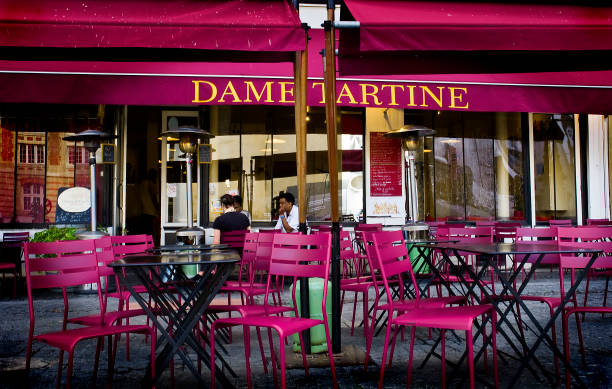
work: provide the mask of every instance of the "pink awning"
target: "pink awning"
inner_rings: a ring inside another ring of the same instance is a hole
[[[295,8],[286,0],[209,0],[205,1],[187,0],[159,1],[133,0],[112,1],[102,0],[60,0],[56,1],[36,0],[5,0],[0,3],[0,46],[13,47],[62,48],[133,48],[220,50],[260,52],[286,52],[304,49],[305,35]]]
[[[495,2],[472,2],[385,0],[344,0],[354,19],[360,22],[360,51],[466,51],[543,50],[547,51],[592,50],[612,50],[612,7],[577,6],[553,4],[511,4]]]
[[[359,29],[340,30],[338,73],[342,75],[377,74],[499,73],[612,70],[612,7],[605,7],[533,4],[504,4],[489,2],[472,2],[385,0],[378,1],[346,0],[349,13],[360,23]],[[351,15],[342,14],[348,19]]]
[[[293,66],[289,63],[154,62],[47,61],[0,61],[0,103],[120,104],[137,105],[282,105],[293,106]],[[381,75],[374,72],[336,79],[339,106],[469,111],[574,113],[579,112],[612,114],[612,71],[574,71],[570,72],[455,74],[401,74]],[[322,61],[319,52],[323,46],[323,30],[310,30],[308,104],[312,106],[323,106]],[[200,102],[194,97],[197,84]]]

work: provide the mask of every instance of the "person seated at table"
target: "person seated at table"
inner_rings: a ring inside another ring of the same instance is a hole
[[[220,198],[224,213],[215,219],[213,223],[214,235],[213,244],[220,244],[221,231],[227,231],[244,230],[249,229],[250,225],[248,217],[242,213],[236,212],[234,206],[234,200],[233,196],[229,194],[225,194]]]
[[[294,205],[295,204],[295,200],[294,196],[290,193],[282,193],[279,197],[279,202],[280,206],[278,211],[279,217],[275,229],[280,230],[283,232],[298,232],[299,224],[299,213],[298,206]]]
[[[236,212],[241,213],[247,216],[249,220],[249,223],[251,223],[251,217],[250,213],[246,210],[243,209],[243,200],[241,196],[239,195],[235,195],[233,196],[234,202],[234,208]]]

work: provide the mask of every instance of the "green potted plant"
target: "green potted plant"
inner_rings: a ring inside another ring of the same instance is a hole
[[[52,242],[62,240],[77,240],[75,233],[77,228],[69,227],[65,227],[59,228],[51,225],[48,229],[40,231],[34,234],[33,238],[31,238],[30,242]]]

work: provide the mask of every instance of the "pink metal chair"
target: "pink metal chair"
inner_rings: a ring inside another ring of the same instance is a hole
[[[604,254],[596,259],[591,268],[602,269],[612,272],[612,243],[608,240],[595,240],[596,232],[594,231],[585,238],[580,237],[583,233],[584,229],[580,229],[558,228],[559,246],[568,245],[591,249],[602,250]],[[574,295],[571,302],[573,306],[565,306],[562,319],[564,346],[564,353],[568,364],[570,359],[569,318],[572,315],[576,315],[577,330],[582,360],[582,364],[586,364],[584,344],[580,322],[577,315],[589,313],[612,313],[612,307],[602,306],[590,306],[586,305],[586,300],[584,306],[578,306]],[[587,255],[560,255],[560,285],[561,297],[565,296],[565,291],[576,284],[575,270],[580,269],[584,269],[587,265],[591,258]],[[570,270],[570,284],[565,286],[565,281],[563,275],[565,270]],[[566,368],[566,387],[571,389],[571,378],[569,370]]]
[[[28,230],[23,232],[7,232],[3,233],[2,247],[3,249],[3,258],[0,259],[0,270],[13,270],[13,298],[17,297],[16,296],[17,277],[22,278],[22,263],[21,263],[23,244],[29,240],[29,234]],[[3,279],[5,276],[6,272],[3,272]],[[11,263],[14,266],[10,266]]]
[[[107,266],[115,260],[111,237],[104,237],[94,240],[96,251],[96,255],[98,259],[98,274],[105,279],[104,291],[103,310],[103,321],[102,325],[109,326],[120,324],[124,319],[128,320],[133,317],[142,316],[146,314],[143,309],[130,309],[129,306],[120,306],[118,310],[114,311],[108,311],[106,296],[108,293],[108,288],[111,281],[115,282],[116,290],[122,289],[111,268]],[[67,318],[67,303],[66,296],[64,293],[65,312],[65,319],[69,323],[90,326],[100,325],[100,315],[98,314],[69,318]],[[116,352],[119,336],[114,337],[113,354],[113,359]],[[129,338],[126,339],[126,358],[129,358]]]
[[[12,298],[16,298],[16,293],[17,273],[15,265],[16,264],[5,262],[0,262],[0,271],[2,271],[3,275],[3,279],[4,281],[6,276],[5,276],[7,271],[12,271],[13,275],[13,281]]]
[[[369,224],[363,223],[359,223],[354,229],[357,233],[357,231],[368,232],[382,231],[382,227],[383,227],[381,223],[373,223]]]
[[[610,226],[608,225],[612,224],[610,220],[606,218],[598,219],[592,218],[588,218],[586,221],[588,226],[592,226],[601,225]]]
[[[215,322],[215,326],[228,326],[243,325],[245,354],[248,387],[252,387],[249,357],[250,353],[250,341],[249,330],[251,326],[273,329],[280,335],[280,356],[281,384],[282,388],[286,389],[285,356],[285,340],[293,334],[299,334],[301,344],[303,344],[301,332],[317,325],[323,325],[325,330],[331,370],[335,389],[337,383],[331,344],[327,315],[323,314],[323,319],[319,320],[299,317],[296,300],[296,286],[300,277],[310,278],[315,277],[323,279],[322,312],[326,312],[326,304],[331,252],[331,234],[302,235],[294,234],[275,234],[274,238],[267,282],[268,291],[265,296],[264,303],[264,315],[250,315],[234,318],[220,319]],[[274,276],[293,277],[292,298],[294,317],[283,317],[273,316],[275,307],[269,303],[269,297],[273,284]],[[214,350],[215,342],[213,329],[211,329],[210,350],[212,366],[214,363]],[[277,377],[274,365],[275,356],[271,337],[270,341],[275,381]],[[308,367],[305,353],[302,347],[302,355],[305,371],[308,376]],[[211,371],[211,387],[215,387],[214,367]]]
[[[552,219],[548,220],[548,222],[551,227],[554,226],[558,227],[561,226],[572,226],[572,220],[570,219]]]
[[[312,232],[327,233],[331,233],[331,227],[330,225],[320,224],[322,225],[317,225],[312,227],[311,230]]]
[[[383,290],[387,298],[386,304],[380,301],[380,296],[377,292],[373,306],[372,325],[366,336],[366,354],[364,366],[367,369],[377,318],[377,311],[386,312],[387,321],[396,314],[421,307],[443,307],[449,305],[462,304],[466,301],[464,296],[454,296],[431,298],[421,298],[419,287],[415,288],[415,299],[408,299],[404,290],[404,279],[412,269],[411,262],[402,231],[393,231],[370,233],[368,239],[374,243],[367,245],[366,249],[372,268],[380,272],[380,277],[372,277],[375,290]],[[385,345],[388,343],[391,326],[387,325]],[[399,287],[399,293],[394,293],[391,289],[391,285]],[[385,348],[381,367],[384,365],[387,353]],[[391,365],[393,351],[392,347],[389,363]],[[378,238],[375,244],[374,237]],[[383,374],[381,371],[381,381]]]
[[[604,227],[594,225],[580,228],[576,231],[565,229],[558,234],[565,241],[612,241],[612,227]],[[606,306],[607,302],[607,296],[610,276],[612,278],[612,270],[608,269],[600,269],[594,266],[590,270],[587,275],[583,305],[587,306],[590,284],[591,279],[597,277],[606,277],[606,282],[604,292],[603,305]],[[585,314],[581,319],[585,320]]]
[[[151,336],[151,364],[153,377],[155,373],[155,333],[153,329],[145,325],[104,325],[104,310],[95,243],[92,239],[81,241],[64,241],[48,243],[25,243],[24,250],[28,301],[30,316],[30,323],[26,354],[26,371],[29,375],[32,346],[34,340],[43,342],[60,350],[58,367],[57,388],[61,383],[61,375],[64,350],[68,352],[68,362],[66,386],[70,388],[73,365],[74,349],[79,342],[86,339],[97,339],[94,367],[94,377],[92,383],[96,379],[99,355],[103,337],[108,336],[109,386],[112,379],[113,361],[113,353],[111,347],[111,338],[122,333],[139,333]],[[69,309],[66,287],[97,283],[98,298],[100,311],[98,325],[83,327],[72,329],[67,329],[67,316]],[[32,290],[46,288],[62,288],[64,295],[65,310],[63,324],[58,331],[43,333],[35,335],[35,308]]]
[[[233,231],[221,231],[220,238],[220,243],[229,245],[232,248],[237,250],[242,254],[242,249],[244,245],[244,239],[245,235],[250,231],[248,230],[237,230]]]
[[[354,292],[353,311],[351,325],[351,337],[354,331],[358,294],[362,295],[363,320],[364,330],[364,335],[367,339],[369,302],[368,293],[370,288],[374,287],[371,275],[365,274],[364,269],[370,265],[365,265],[359,255],[354,252],[353,245],[348,231],[342,231],[340,237],[340,258],[346,267],[347,261],[353,261],[354,267],[355,275],[349,274],[345,271],[341,280],[340,288],[342,292],[342,298],[341,305],[343,308],[344,302],[344,296],[345,292]],[[360,241],[366,244],[364,237],[368,233],[359,231],[355,233],[359,235]]]
[[[441,332],[442,387],[445,387],[445,330],[461,330],[466,332],[466,339],[468,355],[467,360],[470,377],[470,387],[474,389],[473,342],[472,329],[474,322],[478,317],[486,315],[490,317],[491,323],[491,337],[493,349],[493,359],[495,384],[498,388],[496,333],[496,313],[493,305],[460,306],[449,307],[445,305],[462,303],[466,298],[454,300],[452,298],[422,299],[419,293],[419,289],[401,233],[378,233],[372,234],[373,245],[372,247],[379,262],[383,281],[389,297],[391,295],[388,284],[389,277],[400,276],[405,272],[410,278],[416,294],[416,299],[404,306],[394,305],[392,301],[383,309],[390,309],[381,365],[381,373],[378,388],[382,389],[383,385],[385,362],[390,336],[390,327],[395,326],[390,361],[400,325],[412,327],[410,345],[410,354],[408,367],[407,388],[410,384],[416,327],[438,328]],[[398,316],[393,317],[391,309],[398,312]],[[398,261],[398,257],[404,259]]]
[[[492,227],[496,226],[497,222],[496,224],[495,220],[476,220],[475,222],[475,226],[478,227]]]
[[[111,236],[110,237],[114,259],[118,259],[126,255],[142,253],[149,249],[153,248],[153,239],[151,235],[141,234],[137,235]],[[130,292],[119,286],[114,292],[109,292],[105,289],[104,298],[104,306],[108,307],[108,298],[114,298],[118,300],[117,311],[129,310],[129,301],[131,297]],[[126,335],[126,360],[129,360],[130,355],[129,350],[129,335]],[[134,289],[137,293],[146,293],[146,288],[143,286],[135,286]],[[127,324],[129,324],[129,315],[125,319]],[[106,281],[106,288],[110,284]],[[149,320],[147,317],[147,325]]]

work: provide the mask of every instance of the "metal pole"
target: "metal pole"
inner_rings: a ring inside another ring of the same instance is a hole
[[[333,26],[335,2],[330,0],[328,4],[328,17],[324,24],[325,34],[325,59],[324,64],[325,86],[325,97],[327,126],[328,156],[330,187],[331,218],[332,224],[332,252],[331,265],[332,287],[332,352],[337,353],[341,352],[341,333],[340,329],[341,319],[340,292],[340,236],[338,190],[337,142],[336,77],[335,38],[335,30]]]
[[[193,228],[193,216],[192,193],[192,178],[191,174],[192,170],[191,165],[192,153],[186,153],[186,168],[187,180],[186,178],[187,186],[186,194],[187,198],[187,224],[188,228]]]
[[[90,151],[89,155],[90,173],[90,195],[91,201],[90,214],[91,216],[90,229],[92,232],[96,231],[97,216],[96,211],[96,174],[95,167],[96,163],[95,152]]]
[[[408,157],[409,190],[409,197],[410,217],[413,223],[418,221],[418,205],[417,203],[418,195],[415,176],[415,157],[411,152],[407,151]]]

